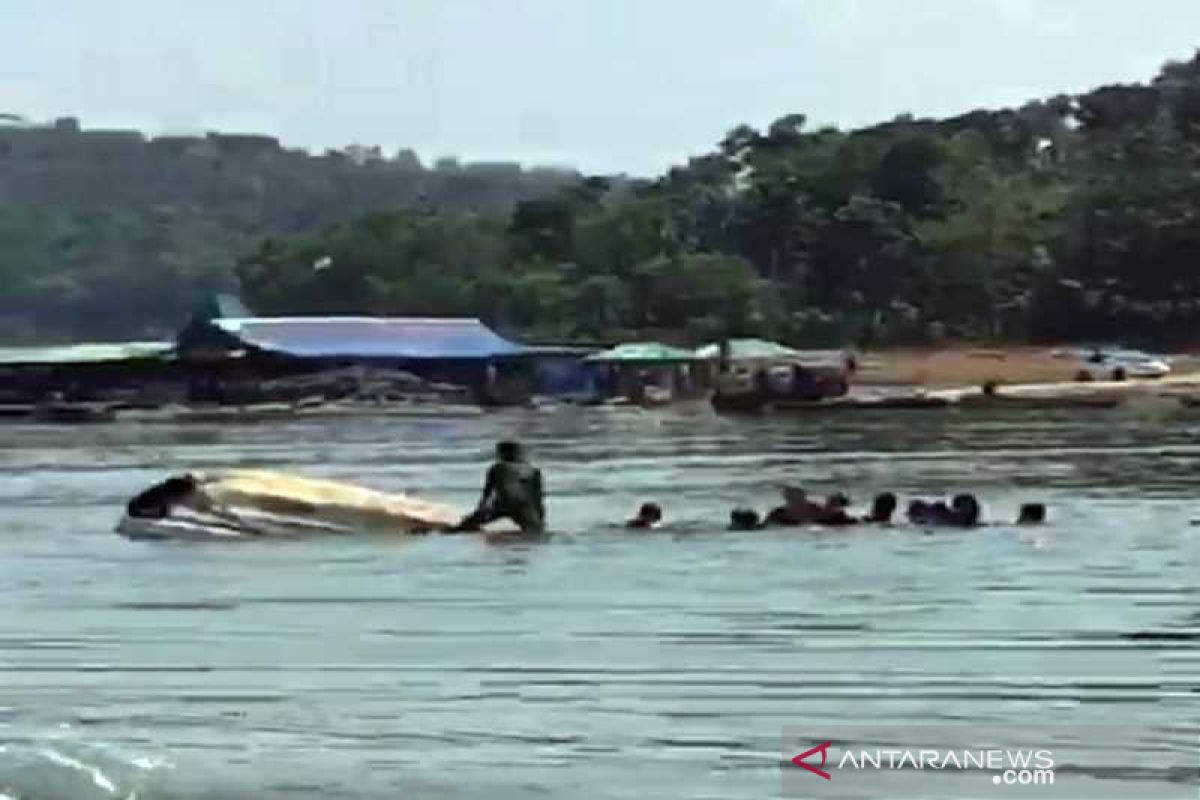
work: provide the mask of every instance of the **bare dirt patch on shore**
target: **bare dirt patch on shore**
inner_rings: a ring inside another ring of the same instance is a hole
[[[1078,358],[1063,355],[1064,351],[1078,349],[1069,345],[1051,347],[1015,346],[996,347],[982,346],[961,346],[893,349],[862,352],[859,357],[855,383],[861,386],[918,386],[932,389],[983,385],[991,381],[1001,385],[1018,385],[1073,382],[1081,367]],[[1172,357],[1172,377],[1200,374],[1200,358],[1190,355]]]

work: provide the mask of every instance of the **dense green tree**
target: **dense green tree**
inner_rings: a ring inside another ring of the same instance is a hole
[[[782,116],[762,132],[744,124],[731,130],[713,153],[694,158],[654,182],[617,185],[596,178],[517,205],[508,219],[439,213],[434,220],[385,215],[387,231],[375,231],[372,218],[287,242],[263,244],[260,261],[296,264],[256,282],[251,267],[242,269],[250,299],[269,309],[354,306],[399,311],[472,312],[514,331],[537,335],[613,337],[650,333],[693,339],[734,332],[781,336],[800,343],[903,342],[943,336],[1002,339],[1105,337],[1166,341],[1190,338],[1200,310],[1200,127],[1200,59],[1169,64],[1150,86],[1110,86],[1076,97],[1059,95],[1014,109],[979,110],[939,122],[904,116],[860,131],[806,130],[802,114]],[[324,251],[336,251],[346,273],[314,289],[307,264]]]
[[[978,109],[939,121],[905,115],[861,130],[810,129],[805,114],[786,114],[761,129],[737,125],[712,149],[647,182],[610,178],[567,179],[503,164],[463,164],[444,158],[427,170],[410,151],[391,159],[363,147],[316,159],[273,156],[248,165],[230,158],[173,162],[159,186],[113,184],[107,203],[14,201],[0,206],[0,327],[10,338],[45,331],[72,336],[169,331],[202,292],[239,284],[249,304],[263,313],[472,314],[515,336],[595,339],[649,336],[693,340],[734,333],[773,335],[797,343],[908,342],[943,336],[999,340],[1109,338],[1161,344],[1191,341],[1200,322],[1200,68],[1199,57],[1168,63],[1151,83],[1106,86],[1076,96],[1058,95],[1006,109]]]

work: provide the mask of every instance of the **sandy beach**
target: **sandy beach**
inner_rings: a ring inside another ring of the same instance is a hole
[[[1060,353],[1080,347],[1078,345],[993,347],[961,345],[945,347],[911,348],[864,351],[859,358],[859,369],[854,382],[859,386],[913,386],[935,389],[978,387],[990,381],[1003,385],[1055,384],[1075,381],[1079,368],[1079,360]],[[1179,354],[1170,357],[1173,372],[1168,381],[1200,380],[1200,358],[1190,354]]]

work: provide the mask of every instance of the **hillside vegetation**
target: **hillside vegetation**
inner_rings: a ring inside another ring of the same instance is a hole
[[[579,179],[577,172],[555,169],[525,169],[514,163],[463,164],[445,158],[427,169],[410,150],[386,156],[376,148],[352,147],[319,155],[284,148],[272,137],[248,135],[165,136],[147,140],[140,132],[81,129],[75,119],[62,119],[51,125],[31,125],[18,118],[0,115],[0,341],[57,338],[111,338],[172,335],[197,301],[216,289],[236,289],[235,264],[267,236],[285,236],[315,230],[381,209],[421,208],[449,214],[508,215],[518,201],[544,196]]]
[[[128,331],[168,325],[205,288],[238,283],[249,306],[263,313],[467,314],[480,316],[507,333],[545,339],[659,337],[690,341],[725,334],[758,334],[801,344],[923,343],[950,338],[1001,341],[1116,339],[1161,346],[1190,343],[1200,318],[1200,66],[1200,57],[1167,64],[1152,81],[1032,101],[1019,108],[971,111],[948,119],[901,118],[860,130],[811,129],[802,113],[783,116],[762,130],[738,125],[714,149],[652,180],[569,179],[520,171],[497,176],[390,163],[369,174],[365,165],[329,163],[301,178],[282,166],[241,171],[164,202],[133,198],[91,208],[51,208],[11,197],[0,215],[1,314],[30,317],[50,331]]]

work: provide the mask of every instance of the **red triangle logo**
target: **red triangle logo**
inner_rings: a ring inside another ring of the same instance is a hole
[[[831,780],[831,774],[815,766],[805,763],[805,759],[819,752],[821,756],[820,767],[824,767],[827,760],[827,753],[828,749],[831,745],[831,741],[827,741],[800,754],[792,758],[793,764],[806,770],[827,780]]]

